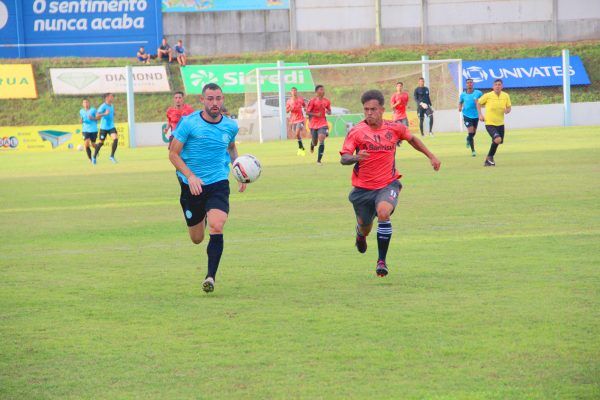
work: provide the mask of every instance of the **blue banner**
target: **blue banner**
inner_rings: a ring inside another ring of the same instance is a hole
[[[162,17],[159,0],[0,0],[0,58],[23,58],[69,56],[92,57],[134,57],[141,46],[146,47],[146,52],[154,54],[162,38]]]
[[[226,11],[252,10],[290,9],[290,4],[289,0],[190,0],[162,0],[162,12],[203,12]]]
[[[492,88],[494,79],[502,79],[504,88],[520,88],[554,86],[562,86],[562,57],[546,57],[544,58],[532,58],[497,60],[463,61],[463,88],[465,79],[472,78],[476,89],[487,89]],[[590,81],[582,61],[579,56],[570,56],[570,67],[571,85],[589,85]]]

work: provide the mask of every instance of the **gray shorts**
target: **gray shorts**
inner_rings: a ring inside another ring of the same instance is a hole
[[[378,204],[383,201],[393,204],[394,210],[397,205],[398,200],[398,196],[402,188],[400,181],[396,180],[385,187],[377,190],[372,190],[357,188],[352,189],[349,195],[349,200],[353,205],[356,216],[362,220],[364,225],[369,225],[377,215],[376,210]]]
[[[313,143],[316,143],[318,139],[318,136],[321,134],[325,135],[327,138],[328,134],[329,136],[328,127],[320,127],[322,128],[314,129],[310,129],[312,137]]]
[[[409,123],[407,118],[403,118],[395,121],[393,122],[402,124],[407,127],[409,126]]]
[[[291,124],[291,128],[292,132],[296,132],[298,130],[304,130],[304,122],[296,122],[298,123],[293,123]]]

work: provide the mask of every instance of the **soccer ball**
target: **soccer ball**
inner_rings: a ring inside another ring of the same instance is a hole
[[[83,151],[84,147],[84,146],[80,144],[80,145],[77,146],[77,150],[79,151]]]
[[[251,155],[247,154],[238,157],[234,160],[232,168],[232,172],[237,181],[241,183],[251,183],[256,181],[260,176],[262,169],[261,165],[258,159]]]

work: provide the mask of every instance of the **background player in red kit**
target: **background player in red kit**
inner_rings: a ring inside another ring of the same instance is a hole
[[[298,150],[297,154],[301,156],[305,156],[305,149],[302,141],[301,134],[305,129],[304,122],[305,124],[305,117],[303,111],[306,107],[305,100],[300,96],[298,96],[296,87],[291,87],[291,96],[286,103],[286,112],[290,113],[289,122],[290,123],[292,132],[296,135],[298,142]]]
[[[397,82],[396,87],[396,92],[392,95],[390,104],[392,108],[393,112],[393,116],[392,120],[397,123],[400,123],[408,127],[409,125],[406,110],[409,100],[409,96],[407,92],[403,90],[403,82]]]
[[[367,249],[366,238],[371,231],[374,218],[378,218],[377,238],[378,242],[378,259],[376,269],[377,275],[382,277],[388,274],[386,257],[392,233],[390,218],[397,204],[398,196],[402,186],[398,180],[401,176],[395,167],[395,155],[397,143],[402,140],[406,140],[416,149],[428,157],[435,171],[439,170],[440,162],[417,137],[410,134],[406,126],[383,120],[384,100],[383,94],[377,90],[370,90],[362,94],[361,100],[366,119],[354,126],[348,134],[340,152],[342,165],[354,165],[352,176],[352,190],[348,198],[353,205],[357,220],[355,245],[360,253],[365,253]]]
[[[309,125],[312,137],[311,146],[311,154],[314,150],[314,148],[319,142],[317,164],[321,165],[325,145],[324,144],[326,137],[328,137],[328,123],[326,118],[326,114],[331,114],[331,104],[330,100],[324,97],[325,90],[323,85],[316,85],[315,90],[316,96],[309,101],[306,110],[309,117]]]
[[[168,108],[166,112],[167,120],[167,125],[164,129],[164,133],[167,134],[170,130],[169,141],[169,148],[173,137],[172,133],[175,129],[182,116],[188,115],[194,112],[194,109],[189,105],[184,103],[184,93],[180,91],[174,93],[173,100],[174,105]]]

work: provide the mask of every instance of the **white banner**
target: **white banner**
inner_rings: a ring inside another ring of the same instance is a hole
[[[59,95],[74,95],[112,93],[126,93],[126,68],[122,67],[107,67],[105,68],[51,68],[50,72],[54,94]],[[166,71],[165,66],[141,66],[132,68],[134,83],[134,92],[139,93],[164,92],[170,92],[170,87],[168,77]]]

